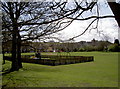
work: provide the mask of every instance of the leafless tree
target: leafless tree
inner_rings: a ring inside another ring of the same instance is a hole
[[[6,31],[11,32],[12,37],[11,42],[12,40],[12,66],[11,71],[18,70],[21,68],[22,68],[21,57],[21,52],[20,50],[22,41],[27,41],[31,40],[32,41],[36,39],[43,39],[47,36],[60,31],[64,29],[70,25],[74,20],[86,20],[93,19],[91,22],[82,34],[79,35],[79,36],[85,33],[92,24],[93,23],[97,20],[102,18],[113,17],[115,16],[100,16],[97,14],[96,16],[92,16],[84,18],[80,18],[84,12],[89,12],[97,5],[97,1],[93,0],[88,0],[90,1],[85,0],[85,1],[78,2],[75,0],[72,2],[65,1],[49,2],[44,1],[40,2],[23,2],[17,1],[17,2],[13,0],[13,2],[6,2],[8,1],[1,2],[2,8],[3,17],[2,18],[2,31]],[[116,19],[117,19],[120,19],[116,17],[116,13],[115,15]],[[117,20],[118,22],[119,24],[119,21]],[[77,35],[76,37],[78,37]]]

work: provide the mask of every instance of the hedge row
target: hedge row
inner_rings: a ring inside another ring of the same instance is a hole
[[[84,56],[68,56],[70,57],[62,56],[58,56],[60,57],[54,56],[45,56],[43,57],[41,58],[43,59],[32,59],[25,57],[22,58],[22,62],[33,63],[47,65],[53,65],[51,66],[61,65],[72,64],[85,62],[89,62],[94,61],[94,60],[93,56],[86,56],[88,57]],[[7,60],[11,60],[11,57],[9,57],[5,56],[6,61]],[[48,57],[50,59],[47,59]],[[44,59],[45,57],[46,59]]]

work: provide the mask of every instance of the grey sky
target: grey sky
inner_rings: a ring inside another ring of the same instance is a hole
[[[113,18],[107,18],[99,20],[99,24],[98,29],[95,29],[89,30],[83,35],[75,39],[75,41],[91,41],[94,37],[97,40],[107,40],[111,42],[114,42],[114,39],[118,39],[118,30],[119,30],[118,27],[118,25],[115,19]],[[62,34],[58,36],[62,39],[67,39],[80,34],[83,32],[90,22],[90,20],[86,21],[75,21],[68,27],[63,31],[59,33]],[[106,2],[103,1],[98,4],[99,6],[100,14],[99,12],[100,16],[105,15],[103,16],[108,15],[113,15],[113,14],[108,5],[104,3]],[[92,14],[86,13],[85,12],[84,16],[89,16]],[[96,24],[95,22],[91,27],[91,28],[95,26]],[[92,13],[94,14],[94,9]]]

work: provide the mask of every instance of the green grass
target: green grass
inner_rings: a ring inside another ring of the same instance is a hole
[[[37,64],[23,63],[23,67],[25,67],[19,71],[12,72],[8,74],[3,76],[3,85],[5,85],[8,87],[118,87],[118,53],[109,52],[74,52],[70,54],[72,55],[79,56],[94,56],[95,61],[93,62],[80,63],[67,65],[54,66],[50,66]],[[9,61],[8,62],[7,60],[5,65],[3,65],[3,69],[5,70],[11,67],[9,66],[11,65]],[[43,55],[48,54],[53,54],[51,53],[42,53]]]

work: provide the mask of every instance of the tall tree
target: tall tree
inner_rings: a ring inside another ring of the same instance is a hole
[[[3,28],[2,31],[6,31],[4,30],[6,29],[11,32],[12,36],[12,66],[11,71],[18,70],[21,68],[22,68],[21,57],[21,50],[20,52],[21,44],[22,40],[32,40],[37,39],[44,36],[49,35],[64,29],[66,27],[74,20],[66,20],[64,19],[68,16],[74,16],[76,12],[80,10],[81,9],[84,11],[91,9],[91,4],[85,9],[86,8],[77,7],[77,6],[74,8],[68,8],[67,3],[65,2],[21,2],[17,1],[19,2],[1,2],[2,4],[3,17],[2,18],[3,23],[2,24]],[[22,36],[21,34],[22,32]]]
[[[117,44],[119,47],[119,40],[117,39],[115,39],[114,44]]]
[[[94,18],[82,34],[79,35],[79,36],[85,33],[88,29],[97,19],[109,17],[115,17],[113,16],[100,16],[97,14],[96,16],[92,16],[85,18],[80,18],[84,12],[90,12],[96,6],[97,2],[95,2],[95,0],[87,0],[79,2],[78,2],[75,0],[74,1],[74,2],[61,1],[55,2],[44,2],[46,1],[38,2],[20,2],[20,0],[17,2],[6,2],[8,1],[1,2],[2,6],[3,17],[2,18],[2,31],[7,31],[11,32],[12,38],[12,66],[11,71],[18,70],[21,68],[22,68],[21,57],[21,45],[22,41],[32,40],[39,39],[43,39],[43,41],[45,37],[62,30],[66,28],[68,26],[75,20],[86,20]],[[98,11],[97,9],[96,13]],[[78,37],[77,35],[76,37]]]

